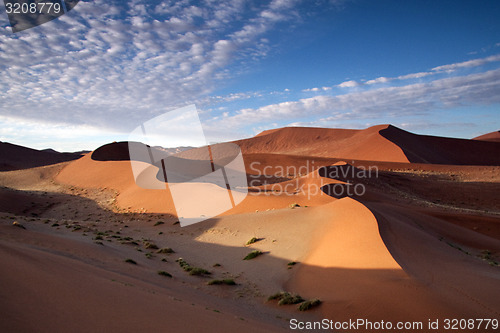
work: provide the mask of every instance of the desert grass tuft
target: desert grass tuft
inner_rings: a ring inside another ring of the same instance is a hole
[[[175,261],[179,263],[180,267],[191,275],[203,276],[204,275],[209,275],[212,273],[202,268],[196,267],[194,267],[188,264],[183,258],[180,258]]]
[[[207,281],[207,285],[236,285],[236,282],[232,279],[226,279],[218,280],[220,279],[215,279],[208,282]]]
[[[250,260],[255,258],[263,254],[264,253],[258,250],[255,250],[251,252],[244,257],[243,260]]]
[[[158,246],[155,244],[151,242],[145,242],[144,245],[145,249],[158,249]]]
[[[163,276],[167,277],[172,278],[172,275],[169,273],[165,271],[160,270],[160,271],[157,272],[157,274]]]
[[[298,304],[299,303],[304,302],[304,300],[300,295],[296,294],[292,294],[288,292],[282,291],[268,297],[268,300],[278,300],[278,305]]]
[[[176,252],[172,249],[168,247],[166,247],[165,248],[157,249],[159,250],[155,252],[157,253],[162,254],[169,254],[174,253]]]
[[[301,311],[305,311],[309,310],[314,307],[318,306],[321,304],[321,300],[317,299],[311,299],[313,300],[308,300],[302,303],[298,306],[298,310]]]
[[[261,239],[255,238],[257,237],[252,237],[248,242],[247,240],[246,245],[250,245],[259,241]]]
[[[26,229],[23,225],[16,221],[14,221],[12,225],[18,227],[22,229]]]

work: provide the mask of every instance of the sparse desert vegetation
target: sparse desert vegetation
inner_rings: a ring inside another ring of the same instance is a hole
[[[245,243],[247,244],[245,245],[250,245],[259,241],[261,239],[255,238],[257,237],[253,237]]]
[[[165,271],[160,270],[160,271],[157,272],[158,275],[167,277],[172,278],[172,275],[169,273]]]
[[[321,304],[321,300],[317,299],[311,299],[313,300],[308,300],[303,302],[298,306],[298,310],[301,311],[306,311],[311,309]]]
[[[180,258],[175,261],[179,263],[180,267],[191,275],[199,275],[197,276],[209,275],[212,273],[211,272],[205,269],[197,267],[194,267],[188,264],[183,258]]]
[[[305,301],[301,296],[297,294],[293,294],[289,292],[284,291],[280,291],[280,292],[274,294],[268,297],[268,301],[274,300],[278,300],[278,305],[282,305],[297,304]]]
[[[244,257],[243,260],[250,260],[255,258],[263,254],[263,252],[259,250],[255,250],[251,252]]]
[[[208,282],[207,281],[207,285],[236,285],[236,282],[232,279],[215,279]]]
[[[163,247],[165,248],[158,249],[156,252],[156,253],[161,254],[171,254],[176,252],[171,248],[167,247]]]

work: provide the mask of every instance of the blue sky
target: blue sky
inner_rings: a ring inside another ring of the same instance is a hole
[[[265,129],[284,126],[307,126],[361,128],[387,122],[416,133],[468,138],[500,129],[500,1],[396,1],[349,0],[187,1],[98,0],[81,2],[68,14],[38,27],[12,34],[4,8],[0,5],[0,140],[38,148],[50,147],[63,151],[94,149],[107,142],[127,139],[129,133],[143,122],[176,108],[194,103],[198,109],[205,132],[212,142],[252,136]]]

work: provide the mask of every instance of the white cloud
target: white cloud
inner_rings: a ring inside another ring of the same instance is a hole
[[[0,115],[21,117],[27,119],[46,119],[50,121],[128,130],[142,122],[177,106],[201,100],[214,90],[218,80],[229,75],[226,69],[236,58],[246,54],[257,56],[264,54],[268,48],[264,37],[277,21],[289,20],[297,16],[293,9],[295,1],[272,1],[268,4],[259,4],[253,11],[243,14],[246,4],[244,0],[209,1],[202,3],[191,1],[172,1],[153,4],[145,0],[111,1],[97,0],[92,2],[82,1],[70,13],[44,25],[16,34],[10,33],[6,28],[8,22],[2,18],[0,37]]]
[[[387,83],[393,81],[399,80],[418,79],[437,74],[445,72],[452,72],[462,68],[475,67],[483,65],[488,63],[500,61],[500,54],[483,58],[475,59],[463,62],[438,66],[431,69],[431,71],[406,74],[395,77],[380,77],[362,82],[358,82],[354,80],[346,81],[341,83],[337,85],[337,87],[344,88],[351,88],[366,85],[370,85],[383,83]],[[302,91],[320,91],[318,90],[310,89],[305,89]]]
[[[365,84],[369,84],[367,85],[381,83],[386,83],[393,80],[392,78],[382,77],[380,77],[378,78],[366,81]]]
[[[91,149],[94,149],[104,144],[114,141],[122,141],[127,139],[127,135],[122,133],[118,133],[106,128],[98,128],[86,125],[76,125],[65,123],[54,123],[10,117],[0,116],[0,141],[7,141],[37,149],[42,149],[51,148],[63,152],[68,152]],[[81,142],[73,142],[75,137],[79,138]]]
[[[285,121],[289,123],[315,122],[319,119],[326,123],[330,121],[342,119],[379,118],[384,116],[397,117],[412,115],[427,114],[432,111],[466,105],[488,105],[500,102],[500,69],[482,73],[441,79],[426,83],[411,84],[399,87],[386,87],[334,96],[322,95],[309,98],[269,105],[254,109],[244,109],[210,123],[211,128],[244,128],[253,124],[263,124],[277,121],[282,123]]]
[[[337,86],[341,88],[349,88],[356,87],[360,85],[359,83],[353,80],[351,80],[343,82],[338,85]]]
[[[451,64],[435,67],[432,70],[436,72],[451,71],[461,68],[471,67],[475,67],[483,65],[491,62],[495,62],[500,61],[500,54],[496,54],[498,55],[494,55],[484,58],[475,59],[463,62]]]

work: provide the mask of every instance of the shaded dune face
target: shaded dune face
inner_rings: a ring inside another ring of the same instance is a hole
[[[471,140],[419,135],[404,131],[393,126],[388,126],[387,128],[380,131],[380,135],[400,147],[408,158],[409,162],[414,163],[444,164],[455,165],[500,165],[500,144],[496,142],[488,142],[476,140]]]
[[[0,171],[9,171],[26,169],[70,161],[80,158],[84,154],[78,153],[60,153],[49,149],[45,150],[38,150],[20,146],[4,142],[0,142]]]

